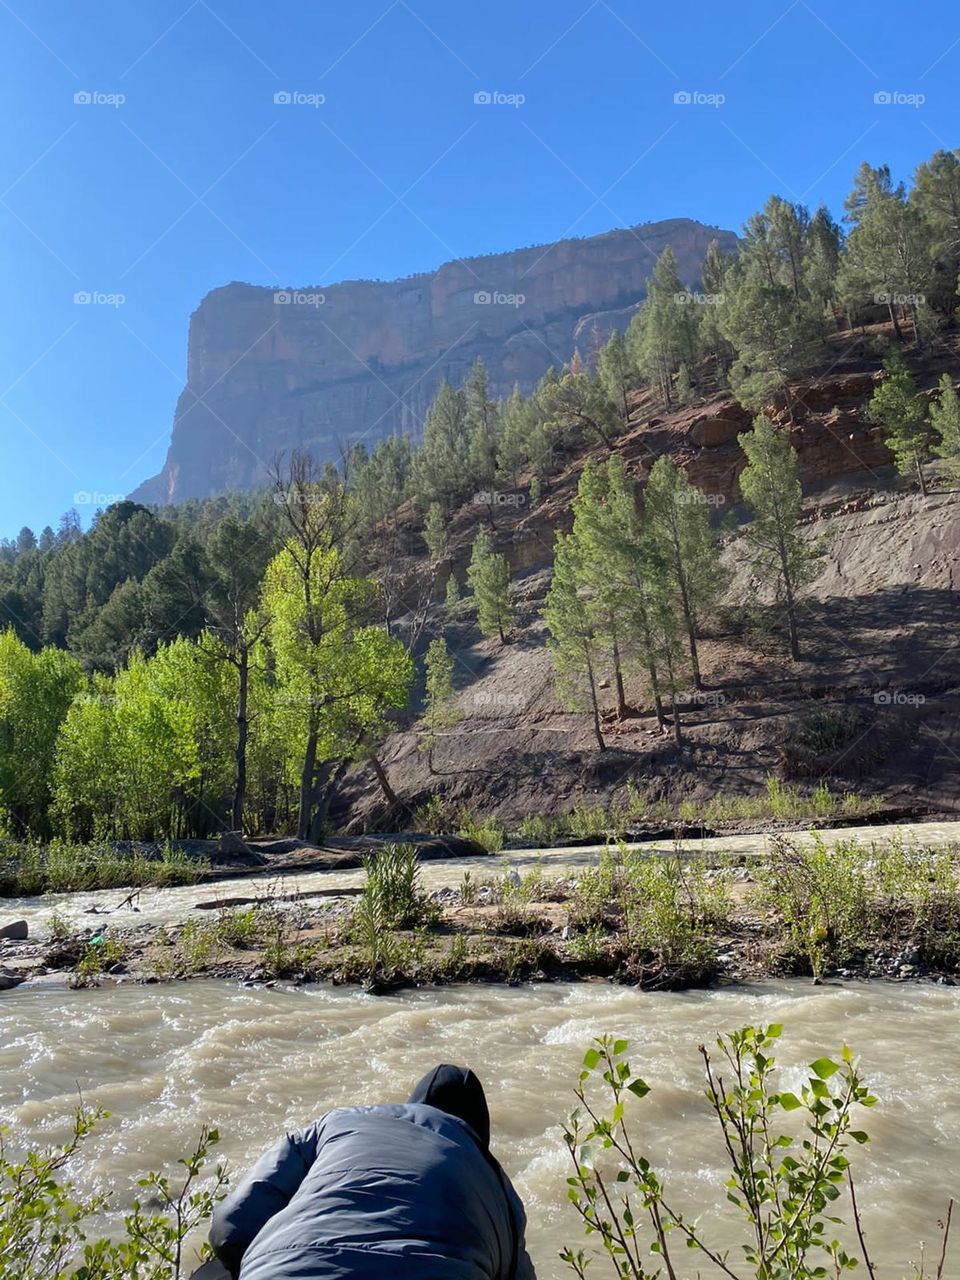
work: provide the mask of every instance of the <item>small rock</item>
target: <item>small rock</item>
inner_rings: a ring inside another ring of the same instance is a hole
[[[905,965],[901,965],[899,969],[899,977],[904,978],[916,976],[918,972],[917,966],[910,964]]]
[[[5,974],[0,974],[0,991],[9,990],[18,986],[25,980],[21,977]]]
[[[0,939],[17,940],[27,940],[29,931],[27,922],[22,919],[0,927]]]

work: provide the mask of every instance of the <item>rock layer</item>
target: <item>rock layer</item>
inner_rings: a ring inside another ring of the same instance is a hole
[[[417,434],[441,378],[459,384],[478,355],[487,362],[494,394],[507,395],[516,382],[528,393],[550,365],[568,361],[576,345],[584,353],[616,327],[624,327],[645,290],[654,262],[669,243],[676,255],[681,279],[694,286],[709,242],[715,237],[726,252],[736,247],[735,234],[686,219],[674,219],[590,237],[443,264],[438,270],[392,282],[362,281],[284,290],[233,283],[208,294],[190,320],[187,384],[179,399],[164,470],[131,495],[138,500],[163,504],[261,485],[276,454],[296,448],[307,449],[320,461],[335,459],[343,446],[363,439],[369,446],[396,429]]]

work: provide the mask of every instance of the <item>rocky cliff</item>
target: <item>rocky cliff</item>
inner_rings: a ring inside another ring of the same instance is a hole
[[[267,468],[279,452],[306,448],[320,461],[336,458],[342,446],[364,439],[369,445],[398,428],[416,435],[439,382],[444,378],[458,384],[478,355],[486,362],[495,394],[508,394],[515,382],[529,392],[549,366],[568,361],[576,345],[585,351],[614,327],[626,327],[635,304],[642,299],[655,260],[667,245],[673,247],[682,280],[695,285],[707,246],[716,237],[727,252],[737,244],[735,234],[682,218],[506,253],[446,263],[435,271],[392,282],[360,281],[283,290],[233,283],[210,293],[190,319],[187,384],[177,404],[170,447],[163,470],[131,495],[140,501],[164,504],[264,484]]]

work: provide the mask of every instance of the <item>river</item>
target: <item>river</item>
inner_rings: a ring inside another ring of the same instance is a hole
[[[111,1109],[76,1169],[82,1188],[113,1188],[118,1206],[128,1199],[135,1176],[147,1168],[169,1165],[187,1149],[203,1120],[221,1128],[221,1151],[239,1171],[286,1128],[304,1125],[333,1105],[401,1099],[417,1077],[438,1060],[468,1062],[487,1084],[493,1120],[494,1147],[528,1206],[530,1248],[542,1280],[569,1275],[556,1256],[563,1243],[579,1241],[579,1229],[565,1198],[566,1158],[557,1127],[569,1110],[578,1063],[592,1036],[610,1030],[631,1039],[633,1063],[654,1089],[636,1109],[641,1143],[686,1207],[709,1214],[723,1201],[718,1143],[698,1087],[697,1043],[748,1021],[782,1022],[785,1087],[799,1088],[802,1064],[847,1042],[859,1053],[881,1103],[862,1121],[875,1140],[854,1155],[871,1248],[883,1264],[877,1280],[899,1277],[922,1237],[932,1244],[938,1215],[959,1189],[960,1107],[956,1035],[960,990],[930,985],[853,984],[818,987],[796,981],[677,994],[649,993],[599,983],[511,988],[457,987],[374,998],[352,989],[255,990],[217,982],[94,990],[20,989],[0,997],[0,1117],[14,1126],[16,1141],[60,1138],[80,1086],[87,1101]],[[682,1252],[683,1275],[694,1275],[695,1257]],[[599,1261],[591,1273],[599,1280],[608,1273]]]

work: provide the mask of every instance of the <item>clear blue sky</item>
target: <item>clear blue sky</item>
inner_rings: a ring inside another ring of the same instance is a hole
[[[262,284],[326,284],[342,278],[403,276],[450,259],[678,215],[735,228],[773,191],[838,211],[858,161],[887,162],[904,178],[937,147],[955,147],[960,13],[955,0],[906,5],[891,0],[692,2],[652,5],[620,0],[351,0],[0,0],[0,101],[6,126],[0,139],[0,533],[53,523],[78,492],[124,493],[160,468],[184,375],[188,316],[208,290],[234,279]],[[674,104],[675,92],[725,95],[722,106]],[[922,106],[874,104],[881,91],[925,95]],[[474,104],[475,92],[526,96],[522,106]],[[326,96],[323,106],[274,104],[282,92]],[[126,296],[122,305],[73,302],[83,292]],[[123,104],[73,102],[77,93],[125,96]]]

